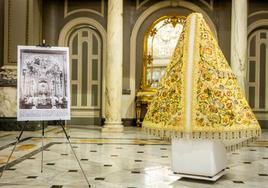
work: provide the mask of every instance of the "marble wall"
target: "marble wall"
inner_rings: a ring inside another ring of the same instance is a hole
[[[3,44],[4,34],[4,0],[0,0],[0,66],[4,65],[3,64],[3,55],[4,49],[3,51],[4,47],[3,49],[4,42]]]
[[[14,87],[0,87],[0,107],[1,105],[0,112],[0,117],[16,117],[16,105],[17,103],[16,98],[17,94],[16,96],[17,89]]]
[[[230,57],[231,33],[231,10],[232,12],[231,2],[230,0],[227,0],[223,1],[214,1],[214,7],[213,11],[216,17],[215,19],[215,23],[217,27],[218,41],[219,44],[228,62],[230,63]]]
[[[58,37],[63,20],[64,14],[64,1],[61,1],[57,0],[52,2],[51,0],[44,0],[43,3],[43,16],[42,39],[44,39],[48,45],[54,46],[58,44]]]
[[[17,69],[16,65],[17,61],[17,45],[25,45],[38,44],[40,37],[40,27],[42,22],[40,22],[40,0],[24,0],[20,1],[10,0],[0,0],[0,49],[5,51],[0,51],[0,65],[1,63],[0,72],[0,117],[16,117],[16,91]]]

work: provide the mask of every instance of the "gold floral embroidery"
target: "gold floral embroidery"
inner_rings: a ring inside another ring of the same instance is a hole
[[[188,49],[190,21],[192,16],[196,16],[194,52],[193,74],[191,101],[192,106],[191,115],[191,132],[192,138],[205,138],[229,140],[241,138],[250,138],[258,136],[261,130],[259,125],[245,98],[231,69],[208,26],[205,22],[201,14],[193,13],[187,17],[183,30],[173,55],[162,79],[158,90],[154,99],[149,107],[143,123],[143,128],[147,131],[153,134],[168,138],[173,137],[184,137],[185,131],[185,106],[186,94],[185,89],[187,84],[186,77],[186,72],[188,68]]]

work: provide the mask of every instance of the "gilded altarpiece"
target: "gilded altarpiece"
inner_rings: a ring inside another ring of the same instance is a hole
[[[160,80],[164,73],[164,71],[168,64],[171,56],[174,50],[178,40],[181,32],[183,28],[183,24],[185,20],[185,16],[173,15],[170,15],[161,17],[152,23],[145,33],[143,43],[144,43],[143,50],[143,66],[142,77],[140,87],[136,95],[136,109],[137,125],[140,126],[142,120],[145,114],[148,105],[154,96]]]

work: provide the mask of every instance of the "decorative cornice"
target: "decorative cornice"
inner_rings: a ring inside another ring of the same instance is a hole
[[[17,84],[17,71],[13,69],[14,70],[10,69],[0,69],[0,87],[11,86],[16,86]]]
[[[268,19],[260,19],[252,23],[247,27],[247,31],[248,35],[249,36],[251,32],[252,32],[257,28],[259,27],[268,25]]]

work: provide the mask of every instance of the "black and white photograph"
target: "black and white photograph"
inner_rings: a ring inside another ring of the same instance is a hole
[[[18,85],[17,96],[17,118],[19,121],[32,120],[66,120],[70,119],[70,106],[69,81],[68,74],[69,70],[68,65],[68,48],[62,47],[48,47],[26,46],[18,46],[18,76],[17,81]]]

